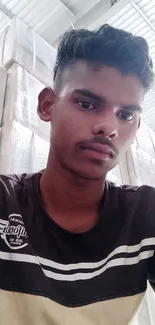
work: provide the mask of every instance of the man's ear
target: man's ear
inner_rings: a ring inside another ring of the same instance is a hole
[[[44,88],[41,92],[38,97],[38,104],[37,111],[40,118],[42,120],[46,122],[49,122],[51,120],[52,112],[52,105],[54,104],[56,97],[52,89],[48,88]]]

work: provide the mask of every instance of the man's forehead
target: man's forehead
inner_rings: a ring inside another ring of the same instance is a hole
[[[84,62],[78,62],[66,70],[63,77],[63,82],[62,91],[63,95],[67,94],[71,94],[77,90],[75,89],[86,89],[92,92],[98,96],[105,98],[110,102],[116,102],[121,103],[125,105],[132,104],[137,105],[141,103],[143,99],[144,95],[144,89],[140,81],[137,76],[131,75],[124,76],[116,69],[112,67],[108,67],[103,65],[99,67],[94,69],[91,65]]]

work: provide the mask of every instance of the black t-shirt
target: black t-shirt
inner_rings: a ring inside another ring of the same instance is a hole
[[[0,325],[7,325],[91,325],[95,324],[114,325],[127,325],[140,304],[146,290],[148,279],[155,288],[155,189],[148,186],[135,187],[127,186],[118,186],[106,180],[104,195],[101,201],[99,220],[95,227],[86,233],[78,234],[71,233],[58,226],[43,210],[39,189],[41,173],[30,175],[0,176]]]

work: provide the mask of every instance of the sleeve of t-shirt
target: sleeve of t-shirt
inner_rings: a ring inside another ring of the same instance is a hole
[[[145,240],[150,239],[151,245],[146,248],[151,253],[152,257],[148,259],[147,274],[147,278],[150,283],[150,284],[154,291],[155,291],[155,188],[146,185],[142,185],[144,186],[139,187],[137,193],[138,194],[136,198],[137,210],[138,211],[137,215],[135,215],[136,220],[138,220],[137,225],[142,232],[141,232],[144,239]]]
[[[151,285],[151,286],[155,292],[155,253],[154,255],[150,261],[149,266],[149,272],[148,279]]]
[[[18,209],[17,211],[18,206],[18,202],[15,188],[18,183],[18,180],[16,176],[12,175],[0,175],[0,215],[1,231],[3,227],[3,226],[8,219],[9,214],[14,213],[14,212],[18,213]]]

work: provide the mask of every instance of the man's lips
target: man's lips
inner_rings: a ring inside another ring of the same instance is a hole
[[[82,147],[84,148],[82,149],[87,149],[92,150],[99,153],[107,154],[112,157],[114,156],[114,153],[108,145],[104,145],[99,143],[91,143]]]
[[[81,149],[85,150],[87,155],[91,158],[102,160],[107,160],[114,157],[115,154],[114,153],[112,149],[107,145],[102,144],[98,143],[91,143],[81,146]]]
[[[88,157],[91,159],[99,160],[103,161],[112,159],[116,158],[119,154],[119,152],[112,142],[108,137],[105,137],[98,135],[96,136],[90,140],[82,141],[78,143],[78,147],[83,150],[83,153]]]

